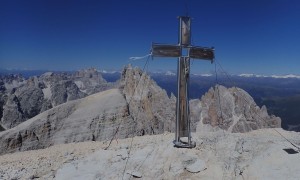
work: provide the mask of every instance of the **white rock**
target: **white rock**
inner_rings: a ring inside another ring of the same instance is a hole
[[[175,135],[171,133],[158,135],[137,137],[134,137],[128,161],[120,159],[120,155],[126,155],[127,150],[125,145],[131,146],[131,138],[125,139],[119,139],[117,143],[112,143],[108,150],[103,150],[107,145],[100,142],[86,142],[56,145],[45,149],[9,154],[0,156],[0,179],[10,179],[14,178],[23,179],[28,179],[34,176],[38,176],[43,179],[133,179],[133,176],[145,179],[255,179],[260,180],[269,179],[276,180],[287,179],[298,180],[300,176],[300,168],[299,163],[300,153],[296,154],[288,154],[282,149],[287,148],[293,148],[291,144],[284,139],[272,129],[263,129],[246,133],[200,132],[192,133],[198,146],[192,149],[174,148],[172,142]],[[292,132],[288,132],[281,129],[276,129],[280,133],[293,142],[298,143],[300,133]],[[72,152],[74,159],[69,159],[68,155],[65,156],[66,152]],[[200,136],[203,143],[200,143]],[[125,173],[123,174],[125,166],[126,165]]]
[[[197,159],[196,162],[187,166],[186,167],[185,169],[190,172],[195,173],[197,173],[206,169],[206,165],[204,161],[200,159]]]

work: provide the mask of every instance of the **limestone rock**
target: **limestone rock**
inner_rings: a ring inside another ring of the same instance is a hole
[[[0,154],[11,152],[44,148],[55,144],[76,142],[89,141],[111,140],[116,134],[117,138],[124,138],[137,135],[156,134],[174,130],[175,110],[175,96],[168,97],[167,93],[156,84],[148,75],[144,74],[137,68],[126,67],[123,72],[120,83],[120,89],[113,89],[94,94],[78,100],[69,101],[44,112],[24,122],[13,128],[0,133]],[[19,99],[9,101],[15,109],[22,106]],[[55,91],[60,94],[68,92],[68,88],[59,87],[64,91],[63,93],[58,87]],[[18,117],[23,118],[24,113],[14,113]],[[65,80],[61,80],[61,86],[65,84]],[[45,86],[49,86],[49,82],[44,81]],[[75,85],[71,81],[69,87]],[[51,91],[52,97],[55,92]],[[76,93],[79,90],[75,87]]]
[[[125,67],[122,73],[120,83],[120,88],[125,96],[126,100],[129,105],[129,110],[134,119],[137,123],[137,130],[140,132],[139,135],[150,134],[154,134],[161,133],[165,131],[173,131],[175,122],[175,109],[176,99],[173,95],[169,98],[165,90],[164,90],[157,85],[155,81],[151,79],[148,75],[144,73],[138,68],[133,68],[129,65],[128,67]]]
[[[87,95],[83,90],[87,90],[93,86],[86,85],[81,87],[72,80],[69,79],[69,75],[59,75],[52,73],[47,73],[38,78],[31,78],[27,83],[12,91],[6,99],[1,122],[6,130],[0,133],[0,154],[19,151],[45,148],[56,144],[87,141],[110,141],[113,137],[122,138],[131,137],[137,135],[156,134],[160,134],[166,131],[174,131],[175,121],[175,109],[176,99],[173,94],[169,98],[165,90],[161,89],[150,77],[139,69],[129,66],[124,68],[119,83],[119,88],[111,89],[85,97]],[[265,107],[259,108],[248,93],[238,88],[226,88],[222,86],[217,86],[211,89],[200,99],[190,100],[191,126],[191,130],[203,131],[198,127],[223,129],[232,132],[247,132],[259,128],[276,127],[280,127],[280,118],[268,115]],[[95,78],[100,84],[101,78],[93,71],[88,76],[79,73],[76,78]],[[27,121],[23,120],[31,116],[35,116]],[[74,99],[83,97],[85,98],[75,100]],[[31,90],[26,93],[26,89]],[[43,113],[35,113],[44,111]]]
[[[60,104],[64,103],[68,101],[77,99],[85,97],[86,95],[85,93],[81,92],[74,82],[73,82],[69,80],[65,81],[61,81],[57,83],[56,83],[52,86],[51,87],[51,97],[53,106],[56,106]]]
[[[197,159],[194,163],[187,166],[186,165],[186,170],[192,173],[197,173],[206,169],[206,165],[204,161],[200,159]]]
[[[18,124],[27,120],[51,108],[66,102],[82,98],[92,94],[116,87],[118,86],[113,83],[108,83],[103,79],[101,75],[95,68],[88,69],[79,71],[73,74],[61,73],[55,73],[49,72],[45,73],[39,77],[35,76],[31,77],[26,80],[22,77],[18,75],[5,76],[0,78],[0,124],[7,129],[17,126]],[[10,100],[8,103],[8,97],[14,95]],[[15,104],[11,99],[14,99]]]
[[[201,101],[197,100],[191,102],[192,106],[191,107],[192,119],[194,123],[200,121],[200,125],[206,124],[226,130],[230,132],[250,132],[248,131],[264,128],[275,128],[281,126],[281,119],[272,115],[268,115],[266,107],[259,108],[256,104],[253,99],[248,93],[241,89],[236,87],[231,88],[227,89],[225,86],[218,85],[209,90],[206,94],[202,96]]]
[[[118,138],[126,138],[134,132],[134,123],[128,111],[128,107],[125,98],[118,89],[112,89],[92,95],[82,99],[71,101],[55,107],[36,116],[22,123],[15,127],[2,132],[0,132],[0,154],[19,151],[45,148],[55,144],[88,141],[110,140],[114,135],[118,127]]]
[[[25,78],[18,74],[14,75],[9,75],[0,77],[0,91],[7,90],[7,91],[11,91],[11,90],[20,86],[26,83],[26,82]]]
[[[12,127],[16,124],[21,124],[19,123],[23,122],[24,117],[23,114],[20,109],[20,103],[17,97],[13,94],[8,97],[8,98],[5,105],[3,107],[3,115],[1,123],[4,128],[7,129]]]
[[[174,148],[172,142],[174,135],[173,133],[168,133],[156,135],[137,137],[125,139],[119,139],[118,142],[114,142],[108,150],[104,150],[108,143],[104,142],[85,142],[56,145],[45,149],[9,154],[0,156],[0,179],[29,179],[32,177],[38,177],[41,179],[135,179],[128,172],[139,172],[135,175],[142,175],[142,179],[231,179],[263,180],[267,179],[278,180],[287,179],[298,180],[300,175],[299,154],[288,154],[282,148],[296,148],[288,142],[272,129],[261,129],[245,133],[213,132],[197,132],[193,133],[197,147],[192,149],[178,148]],[[299,137],[300,133],[282,130],[278,128],[276,130],[298,146],[300,142]],[[200,166],[205,162],[206,169],[197,173],[192,173],[184,170],[183,164]],[[121,159],[120,154],[128,155],[128,148],[132,142],[130,159]],[[204,160],[198,164],[199,160]]]
[[[73,76],[74,82],[80,90],[88,95],[90,95],[99,92],[109,89],[110,89],[113,87],[117,87],[117,84],[113,83],[107,83],[105,79],[104,80],[100,72],[98,72],[95,68],[91,68],[89,69],[81,70],[76,72]]]
[[[25,79],[20,75],[8,75],[6,76],[0,76],[0,123],[1,125],[1,119],[3,116],[4,107],[10,95],[14,92],[16,88],[26,83]],[[0,128],[0,132],[1,131],[5,129],[0,125],[2,128]],[[7,116],[7,113],[6,114]]]

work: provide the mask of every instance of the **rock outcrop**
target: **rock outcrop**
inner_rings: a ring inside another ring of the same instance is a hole
[[[20,75],[7,75],[9,76],[0,77],[0,131],[3,131],[4,129],[1,125],[1,118],[3,117],[4,107],[6,103],[9,98],[9,95],[13,93],[16,90],[14,89],[26,83],[26,80]],[[11,97],[12,100],[15,97]],[[9,104],[11,103],[10,101]]]
[[[199,125],[203,125],[207,124],[213,127],[217,127],[230,132],[250,132],[248,131],[264,128],[272,128],[281,127],[281,119],[273,115],[269,115],[265,106],[261,108],[258,107],[251,96],[246,92],[239,88],[235,87],[227,89],[225,86],[218,85],[209,90],[206,94],[202,96],[201,100],[195,100],[191,101],[191,112],[193,123],[200,121]]]
[[[89,95],[106,90],[117,86],[113,86],[113,84],[109,83],[107,83],[105,79],[103,79],[102,75],[94,68],[89,68],[91,69],[87,69],[76,72],[73,76],[73,79],[78,88],[83,92]]]
[[[149,134],[153,134],[162,133],[165,131],[173,131],[175,122],[175,108],[176,100],[175,96],[168,97],[166,91],[159,87],[154,80],[151,79],[148,75],[144,73],[138,68],[132,68],[130,65],[124,69],[122,73],[120,82],[120,86],[128,104],[129,104],[129,110],[134,119],[137,123],[137,128],[140,135]]]
[[[26,83],[26,82],[25,78],[18,74],[14,75],[10,75],[4,76],[0,78],[0,91],[6,91],[4,90],[10,91],[14,88],[16,88]]]

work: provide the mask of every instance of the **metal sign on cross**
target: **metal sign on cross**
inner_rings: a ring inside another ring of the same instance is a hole
[[[196,143],[191,140],[190,118],[189,111],[189,99],[188,94],[189,90],[190,58],[197,59],[210,60],[212,63],[214,59],[214,48],[210,48],[195,46],[191,46],[191,18],[186,16],[179,16],[179,41],[177,45],[163,44],[152,43],[152,57],[178,57],[177,75],[178,87],[176,109],[176,116],[175,135],[174,146],[177,147],[192,148],[196,146]],[[184,54],[185,51],[188,54]]]

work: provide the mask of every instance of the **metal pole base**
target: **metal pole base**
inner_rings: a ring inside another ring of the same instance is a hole
[[[181,148],[192,148],[196,147],[196,143],[192,141],[190,141],[190,143],[179,140],[181,141],[178,141],[174,140],[173,143],[174,143],[174,147]]]

